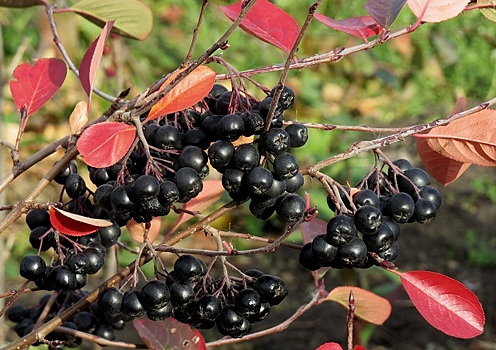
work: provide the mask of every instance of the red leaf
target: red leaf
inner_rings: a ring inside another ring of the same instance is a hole
[[[367,42],[367,38],[371,36],[377,35],[381,32],[382,28],[380,26],[372,17],[368,16],[355,17],[342,20],[335,20],[331,18],[321,14],[316,13],[314,18],[322,23],[336,30],[344,32],[352,35],[362,39]]]
[[[11,80],[10,85],[11,94],[19,111],[26,105],[26,116],[30,116],[44,105],[61,87],[65,79],[67,71],[66,64],[61,59],[53,58],[41,58],[33,61],[34,65],[27,63],[22,63],[14,70],[13,77],[16,80]]]
[[[96,76],[98,67],[104,50],[105,42],[109,35],[115,21],[108,21],[103,28],[101,33],[92,43],[84,55],[79,68],[79,77],[84,90],[88,96],[88,111],[91,107],[91,94]]]
[[[298,36],[300,30],[298,25],[294,19],[287,13],[267,0],[258,0],[254,6],[250,10],[240,24],[241,28],[248,33],[262,40],[279,48],[288,53],[290,52]],[[229,6],[221,6],[220,8],[223,13],[233,21],[239,16],[244,1],[241,0],[234,4]]]
[[[319,346],[316,350],[343,350],[341,346],[337,343],[333,342],[327,342],[329,343],[325,343]]]
[[[180,82],[170,91],[155,105],[151,109],[146,121],[158,118],[163,115],[179,111],[189,107],[197,103],[205,97],[211,90],[215,81],[216,73],[206,66],[200,66],[194,70]],[[169,76],[162,86],[161,89],[165,88],[181,71],[180,69]]]
[[[388,300],[369,291],[356,287],[343,286],[333,289],[325,299],[337,302],[348,309],[349,307],[349,299],[350,291],[353,291],[355,302],[355,315],[368,322],[378,325],[382,325],[389,317],[391,313],[391,305]]]
[[[327,222],[321,219],[317,218],[307,222],[303,222],[300,226],[301,232],[302,232],[303,240],[305,244],[313,241],[314,238],[319,235],[327,232]]]
[[[72,213],[50,206],[50,221],[53,227],[58,231],[64,234],[72,236],[85,236],[98,230],[99,228],[111,226],[112,222],[106,220],[90,218]]]
[[[408,5],[414,14],[418,17],[424,22],[439,22],[455,17],[461,13],[465,8],[470,1],[471,0],[408,0]],[[425,8],[425,12],[422,14]]]
[[[90,166],[100,168],[111,166],[123,158],[133,144],[136,134],[136,127],[124,123],[114,122],[106,122],[93,125],[87,128],[82,134],[77,143],[78,150],[84,158],[85,163]]]
[[[436,179],[440,183],[445,186],[455,181],[470,167],[471,163],[462,163],[444,156],[438,153],[429,147],[427,140],[422,138],[416,138],[417,145],[417,149],[421,159],[428,173]]]
[[[461,283],[453,279],[438,273],[426,271],[410,271],[412,272],[400,273],[402,284],[408,294],[414,305],[420,313],[432,326],[446,334],[455,337],[467,339],[475,337],[479,335],[483,332],[485,319],[484,312],[480,303],[476,295]]]
[[[132,238],[137,242],[143,243],[143,235],[145,231],[145,223],[138,223],[132,218],[126,225],[126,227],[129,231]],[[160,232],[162,217],[153,217],[150,223],[151,226],[148,233],[147,237],[152,244]]]
[[[455,120],[447,125],[434,128],[425,133],[413,135],[418,138],[426,138],[429,145],[433,150],[448,158],[464,163],[469,163],[484,166],[496,166],[496,125],[494,121],[496,117],[496,110],[483,110],[467,117]]]
[[[395,20],[399,14],[399,13],[405,4],[407,0],[370,0],[369,2],[364,4],[364,6],[373,19],[378,23],[384,28],[388,29]]]
[[[198,330],[191,329],[189,325],[180,322],[171,317],[163,321],[152,321],[148,319],[137,319],[133,320],[133,325],[139,335],[149,349],[156,350],[170,349],[199,350],[207,350],[204,338]]]
[[[218,201],[224,192],[221,180],[203,180],[203,190],[194,198],[184,204],[183,209],[186,209],[190,211],[196,211],[201,212],[207,208],[212,204]],[[186,213],[182,212],[179,216],[176,222],[169,232],[169,234],[173,232],[184,222],[185,222],[194,217]]]
[[[366,350],[366,348],[362,346],[358,345],[355,345],[354,350]]]

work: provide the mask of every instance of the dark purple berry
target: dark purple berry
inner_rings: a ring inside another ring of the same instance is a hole
[[[279,217],[285,222],[290,223],[294,223],[298,221],[302,218],[306,208],[306,204],[304,200],[300,196],[296,194],[287,194],[280,199],[276,205],[276,211]]]
[[[282,153],[277,156],[274,161],[273,166],[274,172],[279,180],[285,180],[291,178],[297,174],[299,170],[299,166],[297,161],[293,155],[289,153]]]
[[[326,241],[330,244],[336,247],[342,246],[350,242],[357,234],[357,229],[352,218],[344,215],[336,215],[328,222],[327,227],[327,236]]]
[[[141,303],[139,299],[139,291],[133,291],[128,291],[124,293],[121,306],[121,312],[128,316],[139,317],[145,315],[145,309]]]
[[[112,288],[108,288],[103,291],[100,295],[98,301],[99,306],[105,314],[109,316],[113,316],[118,315],[121,311],[121,307],[124,294],[119,290],[113,287]]]
[[[237,140],[244,132],[244,123],[243,119],[240,115],[234,114],[228,114],[224,115],[217,125],[218,130],[217,131],[218,135],[224,140],[231,142]]]
[[[277,155],[287,151],[288,147],[289,149],[290,141],[289,134],[284,130],[280,128],[273,128],[262,134],[261,141],[262,145],[266,151],[272,154]]]
[[[307,269],[311,271],[315,271],[322,267],[322,263],[321,265],[317,260],[315,260],[312,254],[312,243],[306,243],[302,248],[300,251],[299,256],[299,261],[300,265]]]
[[[430,222],[436,217],[437,211],[436,207],[433,203],[426,199],[420,198],[415,204],[415,209],[413,214],[412,219],[421,224],[425,224]]]
[[[330,262],[337,256],[338,247],[334,246],[327,242],[327,234],[322,234],[315,237],[311,244],[311,255],[314,260],[323,266],[329,266]]]
[[[343,246],[339,247],[336,259],[346,268],[361,267],[367,260],[367,247],[363,241],[359,237],[355,237],[353,240]]]
[[[279,102],[284,110],[288,109],[293,105],[295,98],[295,94],[291,88],[290,88],[286,85],[284,85],[279,99]],[[274,96],[276,92],[277,88],[277,86],[271,90],[270,96]]]
[[[235,168],[244,171],[248,171],[252,169],[258,165],[260,156],[258,150],[254,145],[250,144],[243,144],[238,147],[235,151],[232,158],[231,163]]]
[[[67,178],[70,174],[77,173],[77,166],[75,162],[71,160],[54,178],[54,181],[61,185],[65,184]]]
[[[296,124],[291,124],[286,127],[285,130],[288,134],[290,138],[290,147],[293,148],[301,147],[306,144],[306,143],[308,139],[308,131],[306,126],[301,124],[298,124],[294,123]]]
[[[365,205],[369,205],[374,207],[379,208],[379,198],[375,192],[369,189],[363,189],[356,193],[353,197],[353,201],[356,207],[359,208]]]
[[[381,211],[377,208],[369,205],[365,205],[357,210],[354,216],[354,222],[356,227],[358,231],[362,232],[364,234],[373,234],[378,231],[382,223],[382,216]]]
[[[274,181],[274,178],[271,172],[265,168],[258,166],[248,172],[246,176],[246,183],[248,190],[251,194],[260,196],[268,192],[270,189]]]
[[[139,299],[141,303],[146,310],[157,310],[163,308],[166,304],[170,302],[170,292],[167,286],[164,282],[157,280],[153,280],[148,282],[143,286],[139,295]]]
[[[155,147],[165,150],[180,150],[183,146],[182,142],[183,134],[181,134],[177,128],[171,125],[164,125],[157,130],[155,134]]]
[[[191,283],[199,281],[205,274],[206,272],[201,261],[194,256],[190,255],[182,255],[175,261],[174,265],[174,269],[176,276],[181,282],[186,283]]]
[[[31,229],[32,230],[40,226],[51,227],[50,216],[48,212],[48,211],[40,209],[31,209],[26,216],[26,222],[30,230]]]
[[[185,167],[178,170],[174,176],[174,180],[181,196],[185,196],[189,198],[194,198],[200,193],[203,188],[203,183],[197,171],[189,167]]]
[[[40,256],[36,255],[27,255],[21,260],[20,267],[20,275],[25,278],[29,280],[35,280],[40,278],[44,276],[46,268],[46,264],[44,260]]]
[[[412,217],[415,210],[415,203],[410,195],[404,192],[400,192],[390,197],[388,204],[388,213],[390,217],[399,223],[406,223]]]
[[[363,240],[367,247],[369,251],[378,253],[387,250],[395,241],[395,237],[392,231],[387,224],[383,223],[380,228],[377,232],[371,235],[364,235]]]
[[[259,293],[263,301],[267,302],[271,305],[277,305],[281,303],[283,299],[287,296],[288,292],[288,287],[286,283],[280,278],[276,276],[266,274],[256,279],[253,288]]]
[[[67,178],[65,182],[65,189],[67,194],[70,198],[75,199],[83,195],[86,191],[86,184],[84,180],[80,175],[76,173],[71,173]]]

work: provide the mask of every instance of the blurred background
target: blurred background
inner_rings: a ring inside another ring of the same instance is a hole
[[[449,114],[458,97],[465,96],[469,108],[496,95],[496,24],[489,21],[477,11],[471,11],[443,23],[423,25],[414,33],[345,58],[338,62],[290,72],[287,83],[296,93],[296,104],[284,114],[287,120],[345,125],[401,127],[432,121]],[[326,277],[327,290],[340,285],[357,285],[389,298],[393,306],[393,314],[382,328],[358,322],[357,331],[363,345],[370,349],[473,349],[496,349],[495,323],[496,319],[496,238],[495,233],[496,201],[496,169],[472,166],[459,180],[445,188],[436,184],[443,194],[444,202],[435,221],[425,226],[412,224],[403,228],[397,265],[402,270],[423,269],[437,271],[458,279],[477,294],[485,308],[487,321],[485,334],[473,340],[460,340],[448,337],[429,326],[415,310],[402,290],[398,280],[376,268],[360,271],[332,271]],[[150,36],[142,42],[115,36],[110,36],[95,85],[108,94],[116,95],[130,87],[130,97],[137,95],[163,75],[176,69],[186,55],[202,2],[187,0],[149,0],[148,4],[153,11],[154,25]],[[11,97],[8,84],[16,65],[33,58],[59,57],[43,7],[32,7],[20,10],[0,8],[0,138],[14,143],[20,118]],[[282,333],[249,342],[232,345],[230,349],[257,349],[263,346],[273,349],[312,349],[327,341],[345,342],[346,312],[341,306],[324,303],[303,316]],[[21,143],[21,160],[69,133],[68,118],[76,103],[87,98],[77,78],[69,71],[64,85],[51,101],[31,117]],[[280,323],[310,298],[313,286],[311,274],[299,266],[295,250],[281,248],[276,253],[232,259],[241,268],[257,268],[283,277],[290,285],[289,299],[271,311],[271,315],[255,329],[265,328]],[[19,263],[24,255],[34,253],[28,242],[29,230],[22,219],[11,226],[0,238],[0,264],[3,274],[0,278],[0,292],[18,288],[23,282],[18,273]],[[239,71],[284,62],[285,53],[238,30],[229,39],[230,47],[221,56]],[[349,132],[310,130],[309,144],[295,152],[301,168],[343,151],[357,141],[376,138],[380,135]],[[77,67],[88,45],[100,34],[100,28],[74,14],[66,13],[55,16],[61,41]],[[360,39],[331,29],[314,20],[309,28],[296,57],[302,58],[330,51],[339,46],[349,47],[363,43]],[[281,232],[283,225],[276,217],[263,222],[251,217],[246,204],[215,223],[215,227],[272,238]],[[218,8],[234,1],[211,0],[208,7],[193,58],[204,52],[231,24]],[[18,178],[0,197],[0,206],[18,202],[60,157],[62,152],[50,157]],[[323,169],[325,173],[344,184],[357,184],[373,166],[373,154],[367,153]],[[366,14],[362,1],[324,1],[318,12],[338,20]],[[408,158],[415,166],[422,166],[413,139],[383,149],[390,158]],[[333,214],[327,207],[325,190],[317,183],[308,180],[304,189],[319,208],[319,218],[329,220]],[[312,1],[277,0],[273,2],[291,14],[300,25]],[[406,6],[392,27],[393,32],[417,20]],[[109,107],[108,102],[94,96],[90,119],[95,119]],[[57,201],[62,187],[54,185],[43,192],[38,202]],[[277,84],[279,72],[254,76],[257,82],[269,88]],[[12,164],[7,149],[0,149],[0,174],[7,174]],[[10,323],[2,318],[1,345],[8,343],[17,337],[9,329]],[[189,247],[203,247],[210,242],[193,236],[182,244]],[[172,213],[163,221],[164,232],[171,227],[178,215]],[[110,266],[90,283],[97,284],[116,269]],[[118,256],[121,266],[129,263],[134,257],[125,251]],[[259,98],[264,94],[249,82],[250,93]],[[236,247],[242,249],[251,246],[250,242],[235,241]],[[289,242],[302,243],[301,234],[294,233]],[[217,332],[205,332],[207,340],[219,338]],[[220,73],[226,73],[221,66],[212,64],[211,68]],[[76,1],[56,1],[59,6],[70,5]],[[87,177],[87,170],[79,162],[79,172]],[[124,233],[122,239],[135,246],[128,234]],[[214,170],[210,178],[219,178]]]

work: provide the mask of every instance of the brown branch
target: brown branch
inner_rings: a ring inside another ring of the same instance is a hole
[[[80,77],[78,69],[72,61],[65,48],[60,40],[57,30],[55,21],[53,16],[54,12],[53,5],[48,4],[45,0],[39,0],[45,7],[48,19],[50,24],[50,28],[53,36],[53,40],[70,69],[78,78]],[[93,92],[104,99],[111,102],[115,102],[117,99],[116,97],[109,95],[94,87],[93,88]]]
[[[203,0],[197,24],[193,31],[193,35],[188,52],[182,65],[180,66],[184,67],[188,64],[192,56],[198,37],[200,28],[202,24],[205,12],[206,9],[208,4],[208,0]]]
[[[317,129],[327,131],[335,130],[346,131],[364,132],[371,133],[389,133],[400,132],[405,130],[405,128],[398,128],[376,127],[371,127],[363,125],[352,126],[342,125],[325,124],[305,122],[289,121],[284,121],[284,125],[296,124],[300,124],[305,126],[308,128]]]
[[[224,338],[216,341],[210,342],[206,344],[208,348],[241,342],[246,341],[257,338],[280,332],[286,329],[297,319],[319,302],[321,297],[320,293],[315,293],[314,297],[306,304],[299,307],[295,313],[283,322],[275,326],[262,331],[246,335],[242,338]]]
[[[446,125],[453,121],[486,109],[496,103],[496,98],[493,98],[474,107],[459,113],[454,114],[444,118],[439,119],[429,123],[416,125],[403,129],[403,131],[395,133],[391,135],[375,139],[376,140],[357,142],[345,151],[339,154],[321,161],[311,166],[301,169],[302,174],[314,176],[317,171],[325,167],[342,160],[351,158],[361,153],[402,141],[407,137],[429,130],[436,127]]]
[[[70,335],[84,339],[98,344],[102,346],[110,346],[122,348],[133,349],[148,349],[147,345],[141,344],[135,344],[119,341],[115,341],[110,340],[91,334],[69,328],[63,327],[56,328],[56,332]]]
[[[265,125],[262,133],[266,132],[270,127],[271,122],[274,116],[278,103],[280,97],[282,93],[291,65],[291,63],[295,58],[296,53],[310,23],[313,18],[316,11],[322,0],[317,0],[314,4],[310,6],[307,17],[304,22],[294,43],[292,48],[287,57],[282,70],[277,87],[275,92],[265,121]]]

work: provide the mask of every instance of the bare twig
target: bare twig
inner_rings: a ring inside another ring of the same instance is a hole
[[[206,344],[208,348],[211,348],[229,344],[241,342],[253,339],[280,332],[286,329],[297,319],[314,306],[318,303],[321,297],[319,293],[315,293],[314,297],[306,304],[300,306],[294,314],[283,322],[275,326],[262,331],[246,335],[242,338],[224,338],[216,341],[210,342]]]
[[[203,0],[197,24],[194,30],[193,31],[193,35],[188,52],[182,65],[182,67],[185,67],[189,62],[192,56],[198,37],[199,32],[204,16],[208,3],[208,0]]]
[[[278,103],[280,97],[284,87],[285,82],[291,66],[291,63],[294,59],[299,46],[314,15],[322,0],[317,0],[314,4],[310,6],[307,16],[294,43],[292,48],[287,57],[282,71],[280,76],[278,85],[276,90],[273,96],[273,99],[266,117],[265,124],[263,132],[266,132],[270,127],[271,121],[274,116]]]

